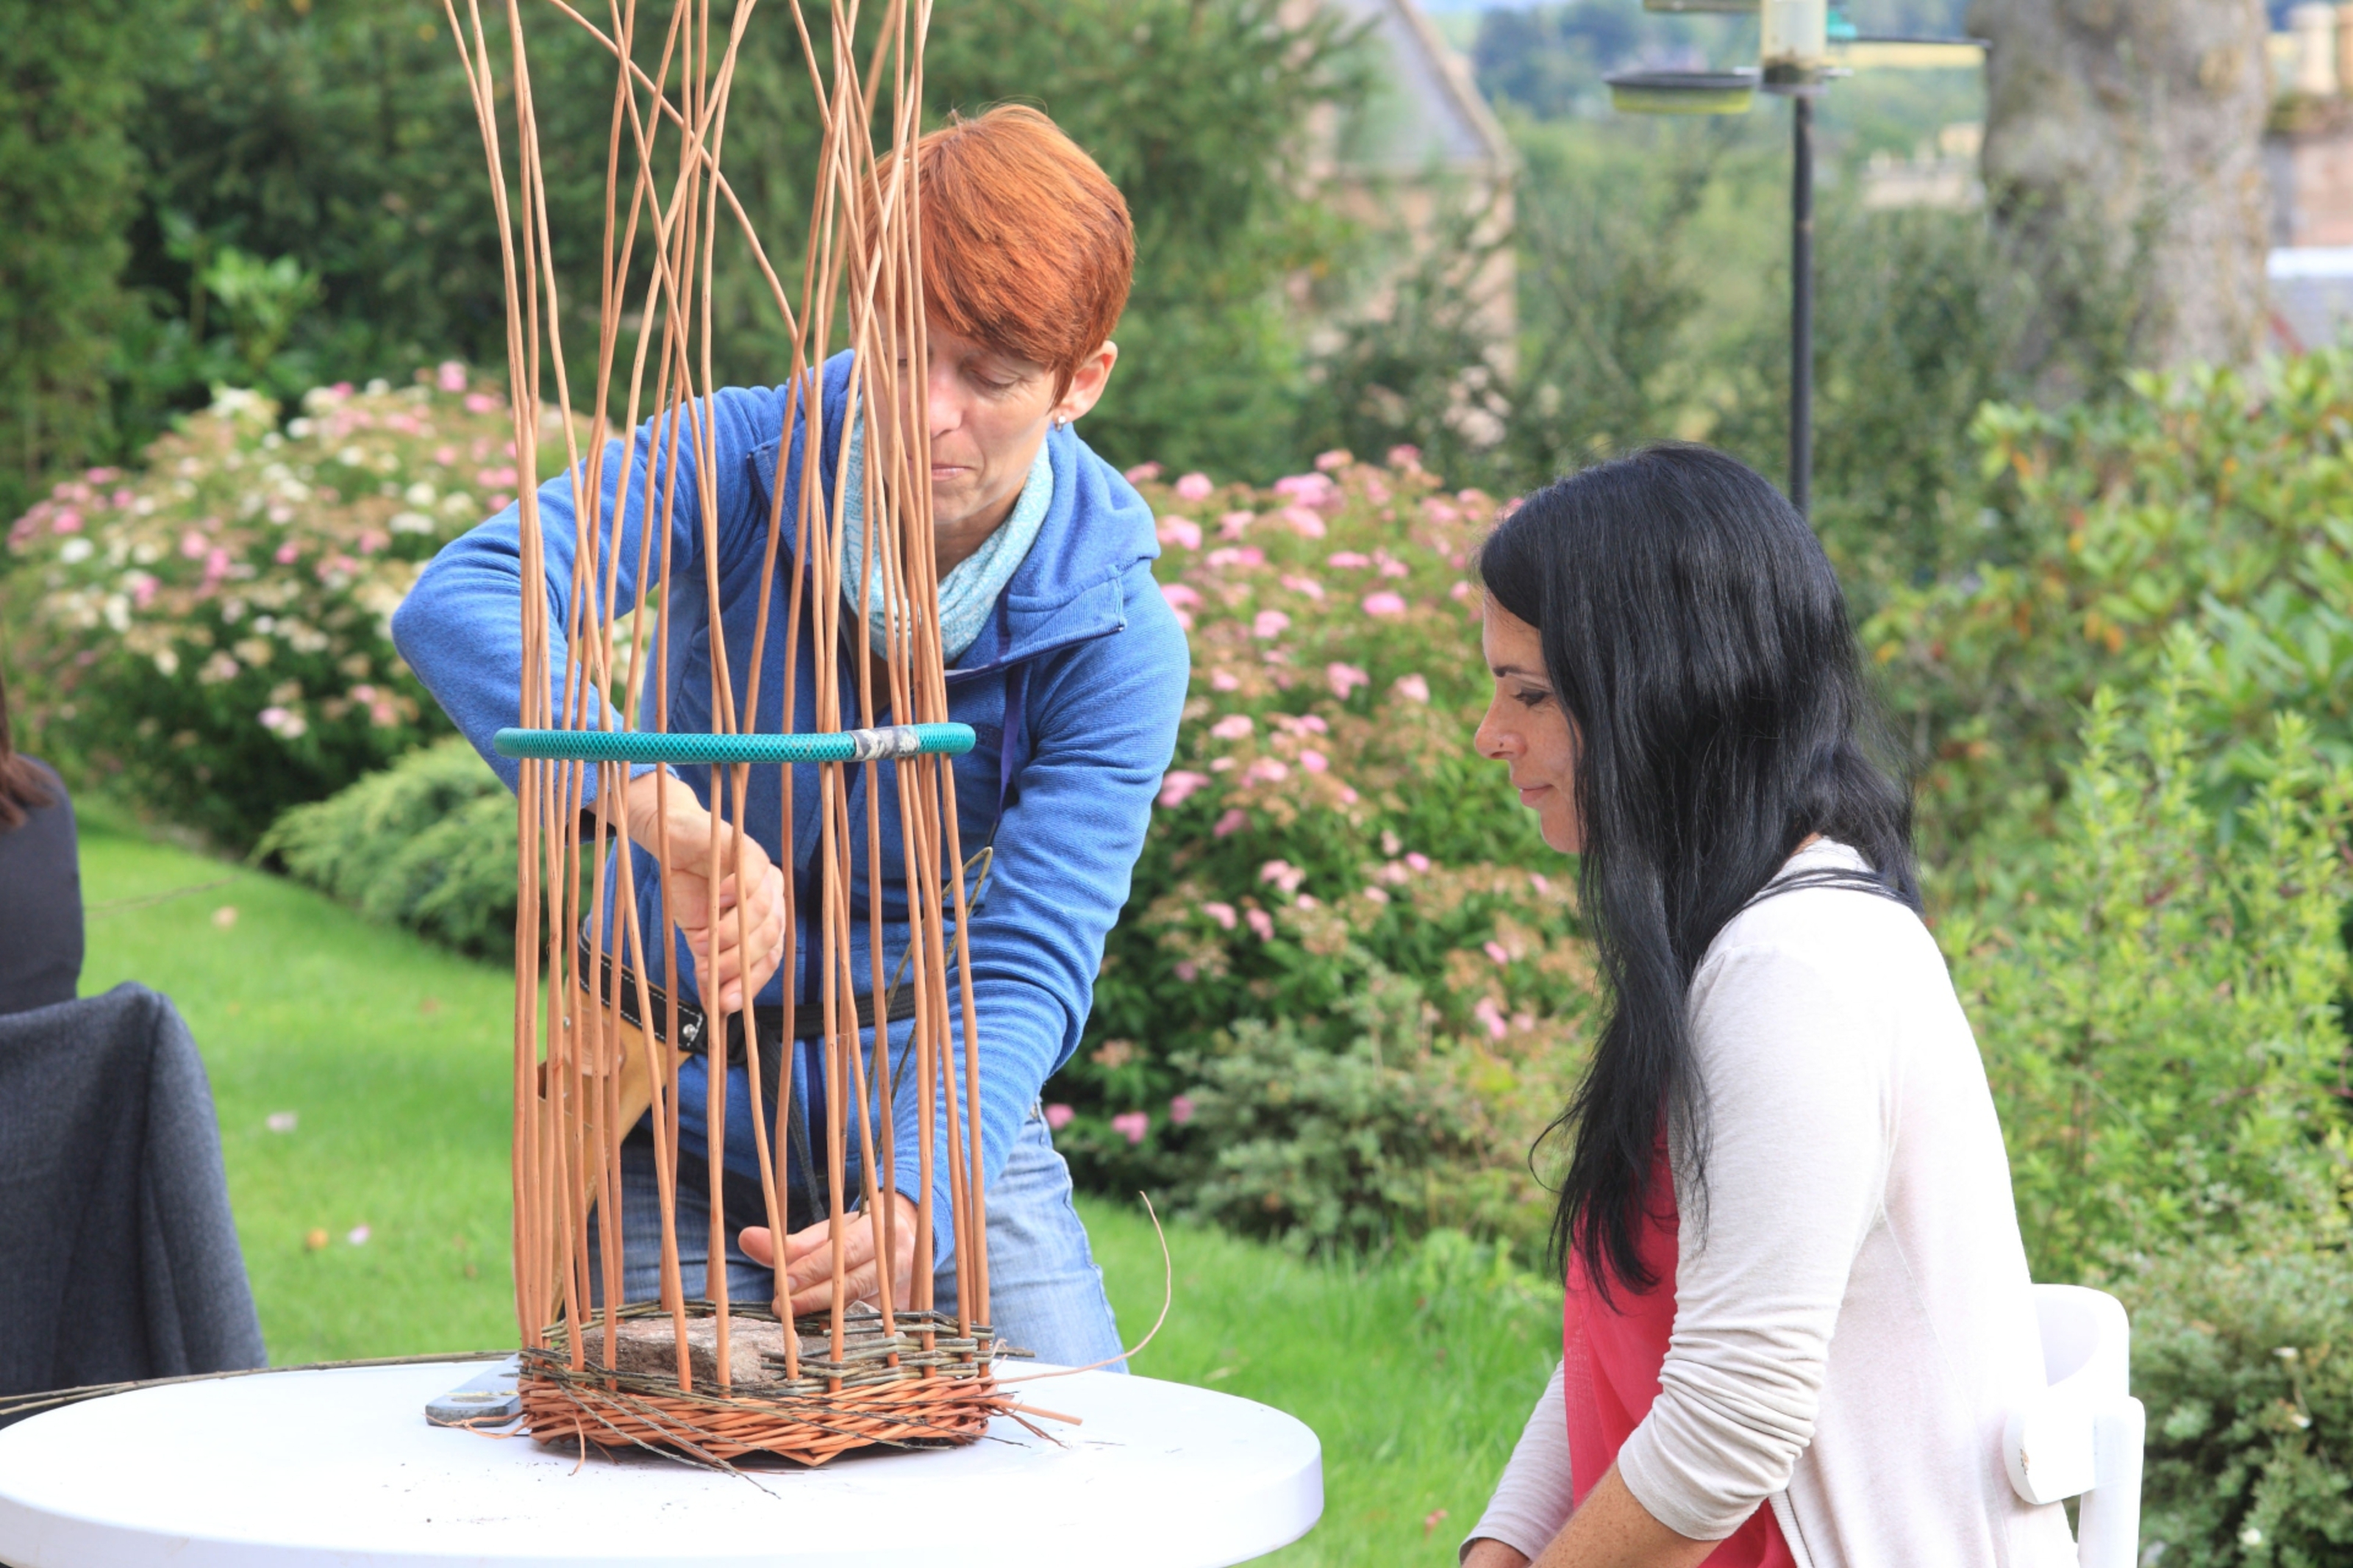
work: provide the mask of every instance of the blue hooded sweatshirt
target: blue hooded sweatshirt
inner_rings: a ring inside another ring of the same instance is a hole
[[[987,894],[969,920],[968,946],[981,1055],[984,1181],[993,1184],[1044,1080],[1073,1053],[1088,1016],[1105,937],[1124,904],[1159,782],[1171,758],[1190,671],[1184,634],[1149,570],[1159,551],[1150,510],[1120,475],[1066,427],[1047,437],[1054,489],[1047,518],[978,637],[945,674],[951,719],[973,726],[978,743],[953,766],[964,854],[994,846]],[[518,764],[491,752],[492,734],[521,713],[520,510],[512,505],[440,551],[393,619],[398,651],[512,790]],[[787,451],[781,542],[754,730],[781,731],[793,534],[805,442],[781,442],[789,388],[727,388],[707,401],[714,449],[717,606],[734,692],[745,692],[780,447]],[[678,732],[710,730],[712,612],[693,446],[702,404],[682,424],[670,549],[668,728]],[[811,854],[819,838],[818,769],[796,772],[792,862],[779,853],[780,769],[752,769],[748,822],[809,908]],[[605,518],[619,515],[617,605],[635,604],[646,476],[658,447],[650,421],[626,455],[616,439],[604,458]],[[570,475],[560,475],[539,489],[550,628],[569,626],[575,537]],[[908,931],[894,770],[879,774],[885,983],[897,973]],[[862,994],[870,981],[866,769],[850,768],[849,803],[854,970]],[[682,998],[695,997],[692,953],[662,918],[658,874],[649,853],[635,850],[639,931],[671,931],[670,964]],[[831,498],[850,366],[845,353],[823,367],[819,494]],[[729,1168],[756,1174],[744,1068],[735,1067],[725,1098]],[[708,1088],[699,1055],[681,1076],[681,1153],[703,1158]],[[797,952],[758,997],[766,1005],[809,1000],[810,949],[806,920]],[[813,631],[803,617],[791,729],[816,730]],[[917,1196],[916,1101],[898,1096],[896,1188]],[[815,1049],[794,1053],[794,1105],[823,1103]],[[845,616],[844,646],[832,650],[854,724],[857,626]],[[934,1163],[940,1261],[950,1255],[947,1163]],[[710,810],[710,769],[673,770]],[[654,726],[654,680],[648,679],[638,727]],[[659,950],[649,950],[649,980],[669,984]],[[607,522],[598,573],[613,563],[613,528]],[[655,515],[668,466],[654,466]],[[946,866],[915,872],[940,886]],[[1016,732],[1007,763],[1008,701]],[[613,503],[627,473],[628,507]],[[856,1172],[855,1133],[844,1156]]]

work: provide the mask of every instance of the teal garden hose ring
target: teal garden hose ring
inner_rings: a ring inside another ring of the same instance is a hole
[[[883,761],[926,755],[958,756],[972,751],[976,737],[972,727],[962,723],[942,722],[807,733],[721,733],[504,728],[495,732],[493,749],[506,758],[593,763],[728,765],[767,765]]]

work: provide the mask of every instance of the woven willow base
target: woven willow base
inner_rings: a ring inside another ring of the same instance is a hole
[[[549,1330],[545,1348],[523,1350],[518,1384],[525,1429],[541,1443],[643,1448],[695,1463],[722,1466],[761,1453],[813,1467],[846,1452],[871,1447],[944,1447],[976,1442],[993,1417],[1012,1411],[1015,1396],[997,1388],[991,1368],[997,1346],[985,1326],[958,1337],[955,1320],[920,1311],[897,1314],[894,1335],[881,1334],[879,1316],[866,1311],[852,1320],[840,1362],[831,1361],[828,1319],[811,1315],[795,1325],[801,1341],[800,1378],[788,1378],[781,1349],[783,1327],[771,1312],[733,1305],[730,1318],[753,1333],[731,1333],[731,1383],[722,1387],[712,1373],[715,1322],[708,1302],[689,1304],[693,1386],[682,1390],[675,1371],[675,1338],[669,1313],[652,1304],[635,1304],[619,1311],[627,1334],[606,1365],[601,1323],[584,1333],[583,1366],[575,1367],[563,1327]]]

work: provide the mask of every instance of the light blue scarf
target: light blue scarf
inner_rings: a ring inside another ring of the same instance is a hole
[[[955,663],[976,639],[1000,594],[1030,549],[1049,510],[1053,493],[1053,476],[1047,444],[1042,441],[1010,516],[938,584],[942,646],[945,662]],[[877,657],[889,658],[889,626],[907,626],[907,605],[891,606],[881,572],[866,576],[863,528],[863,417],[853,421],[845,465],[847,470],[842,584],[844,597],[856,605],[860,583],[865,582],[870,647]]]

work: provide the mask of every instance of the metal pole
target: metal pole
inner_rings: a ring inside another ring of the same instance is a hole
[[[1813,99],[1802,89],[1791,97],[1793,111],[1791,380],[1790,384],[1788,499],[1801,514],[1810,514],[1812,459],[1813,313],[1814,291]]]

